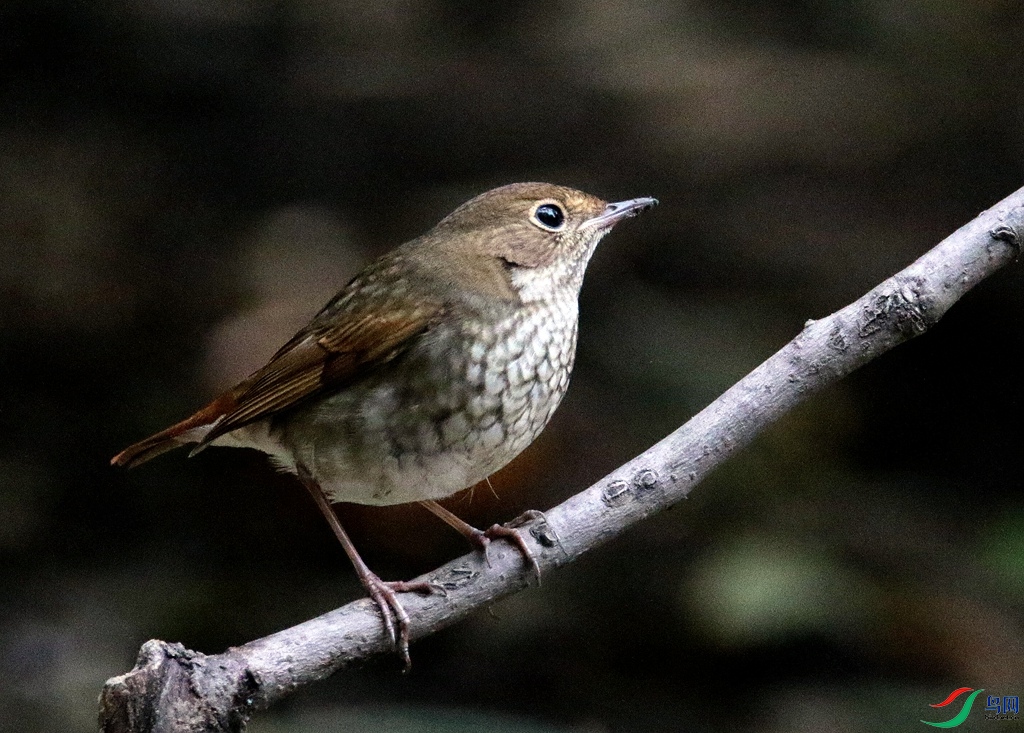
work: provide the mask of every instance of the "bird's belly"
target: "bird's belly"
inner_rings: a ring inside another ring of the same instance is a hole
[[[537,437],[551,417],[567,388],[575,349],[575,320],[564,329],[549,328],[541,317],[512,323],[501,339],[489,342],[483,333],[466,349],[443,352],[427,348],[415,354],[378,380],[347,388],[290,416],[282,428],[282,441],[295,461],[307,468],[332,501],[387,505],[444,498],[476,484],[511,461]]]
[[[423,420],[393,412],[387,412],[387,424],[367,431],[365,422],[357,440],[346,430],[328,431],[317,429],[318,439],[301,441],[293,452],[298,462],[306,466],[332,501],[382,505],[441,499],[474,485],[510,462],[536,438],[548,421],[563,393],[537,389],[536,400],[525,399],[521,404],[506,403],[508,410],[494,413],[488,400],[471,400],[464,410],[441,418]]]
[[[481,475],[472,459],[454,452],[430,456],[403,455],[382,458],[378,467],[371,475],[332,470],[315,475],[324,491],[332,502],[348,502],[382,506],[421,501],[442,499],[476,483],[488,474]]]

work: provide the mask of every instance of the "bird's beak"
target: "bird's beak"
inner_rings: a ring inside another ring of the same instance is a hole
[[[580,225],[579,229],[594,228],[604,229],[609,228],[621,220],[635,216],[640,213],[653,207],[659,203],[656,198],[642,197],[608,204],[603,212],[597,216],[585,221]]]

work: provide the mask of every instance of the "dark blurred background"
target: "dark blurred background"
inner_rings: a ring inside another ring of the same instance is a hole
[[[689,0],[528,2],[256,0],[5,0],[0,7],[0,592],[0,730],[91,731],[103,680],[130,669],[140,643],[154,636],[212,653],[300,622],[362,595],[352,570],[304,491],[250,451],[173,454],[126,474],[107,466],[115,451],[183,417],[264,359],[368,259],[423,231],[464,200],[495,185],[530,179],[568,184],[612,200],[654,194],[663,205],[619,229],[600,246],[584,286],[577,371],[566,401],[542,439],[492,483],[448,504],[478,526],[560,502],[675,428],[815,319],[844,306],[1024,182],[1023,10],[1014,0]],[[253,720],[251,731],[879,731],[910,730],[954,715],[927,707],[962,685],[1005,696],[1024,694],[1024,498],[1021,493],[1021,273],[1018,265],[981,284],[931,332],[885,356],[790,414],[680,505],[518,596],[413,647],[414,671],[403,677],[394,658],[337,675]],[[463,540],[420,509],[342,507],[341,514],[370,564],[386,578],[408,578],[466,551]]]

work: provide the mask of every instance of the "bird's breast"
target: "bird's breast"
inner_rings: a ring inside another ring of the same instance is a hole
[[[499,319],[467,318],[437,326],[419,344],[379,373],[296,412],[283,426],[282,442],[289,446],[297,462],[307,467],[333,501],[386,505],[446,497],[475,484],[512,460],[537,437],[550,419],[566,391],[574,360],[577,328],[577,306],[574,298],[520,307]]]

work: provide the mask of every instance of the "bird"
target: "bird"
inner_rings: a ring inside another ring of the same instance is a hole
[[[489,190],[462,204],[424,234],[401,245],[370,263],[259,369],[184,420],[124,449],[110,460],[113,466],[134,467],[178,446],[193,444],[191,456],[210,446],[253,448],[266,454],[278,470],[295,475],[309,493],[349,557],[362,584],[379,609],[385,631],[409,669],[409,618],[396,594],[437,590],[427,582],[382,581],[363,561],[331,506],[342,501],[380,506],[418,502],[481,548],[500,536],[513,541],[540,576],[536,562],[517,530],[498,524],[481,532],[436,502],[485,479],[521,453],[542,432],[566,392],[575,359],[580,291],[585,271],[598,243],[617,223],[657,205],[657,199],[644,197],[611,203],[581,191],[548,183],[516,183]]]

